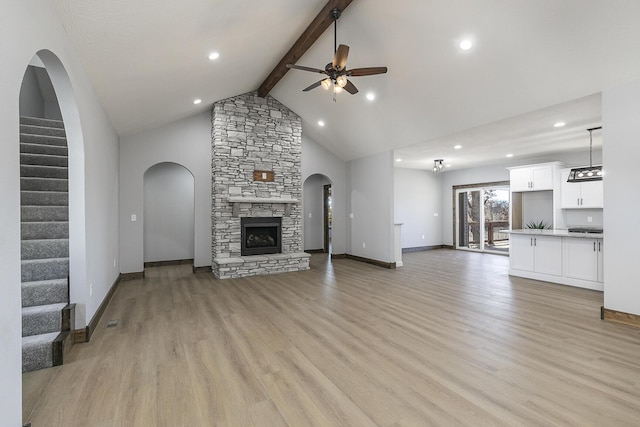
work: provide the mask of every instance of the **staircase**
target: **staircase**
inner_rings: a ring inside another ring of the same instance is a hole
[[[52,120],[22,117],[20,123],[21,193],[21,257],[22,321],[22,370],[26,372],[62,364],[64,348],[71,345],[71,328],[74,307],[69,303],[68,178],[67,145],[63,122]]]

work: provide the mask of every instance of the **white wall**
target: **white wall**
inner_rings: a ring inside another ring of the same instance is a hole
[[[127,273],[144,271],[144,233],[143,178],[145,171],[155,164],[166,162],[176,163],[188,169],[194,177],[195,189],[195,214],[194,267],[210,266],[212,262],[211,241],[212,232],[211,225],[211,112],[203,112],[155,129],[138,133],[121,138],[120,151],[120,252],[121,272]],[[131,222],[131,214],[137,215],[137,222]]]
[[[303,184],[303,227],[304,233],[303,244],[304,250],[316,250],[324,248],[324,186],[331,183],[324,175],[315,174],[307,178]]]
[[[354,217],[349,219],[348,232],[347,253],[357,256],[385,262],[395,262],[394,245],[394,167],[393,151],[387,151],[382,153],[353,160],[347,163],[347,173],[349,196],[349,212]]]
[[[636,171],[640,157],[640,129],[637,122],[640,117],[640,82],[605,91],[603,95],[603,162],[605,174],[604,183],[604,274],[604,308],[640,315],[640,287],[637,268],[638,258],[638,243],[640,239],[640,227],[638,223],[640,208],[640,198],[638,198],[638,184]]]
[[[48,49],[59,58],[63,66],[53,71],[63,73],[70,79],[64,94],[58,93],[65,124],[70,127],[70,149],[79,149],[83,154],[84,166],[82,175],[69,177],[75,181],[80,180],[87,201],[77,208],[81,210],[83,221],[81,225],[87,244],[80,261],[73,259],[72,263],[82,263],[75,281],[80,287],[71,300],[79,304],[80,320],[83,324],[91,317],[119,273],[112,263],[117,256],[117,161],[118,139],[75,55],[59,20],[53,2],[42,0],[33,0],[28,2],[16,1],[3,2],[0,24],[2,31],[0,79],[0,193],[0,270],[2,274],[0,286],[0,319],[2,344],[0,352],[0,412],[3,426],[22,426],[20,248],[19,155],[19,93],[25,71],[33,56],[43,49]],[[89,299],[87,290],[90,283],[94,284],[94,295]],[[58,81],[51,75],[56,91],[61,88]],[[72,147],[79,138],[84,147]],[[69,115],[75,105],[77,109],[73,118]],[[52,61],[46,61],[48,70]]]
[[[304,134],[304,129],[303,127],[302,144],[302,177],[303,183],[310,175],[319,174],[326,176],[330,181],[332,185],[332,254],[347,254],[347,198],[346,163],[334,155],[325,148]]]
[[[441,245],[442,241],[442,203],[440,179],[429,170],[424,170],[401,168],[394,168],[394,207],[395,223],[402,223],[401,232],[401,248],[406,248]]]
[[[193,259],[194,253],[194,178],[187,169],[174,163],[160,163],[149,168],[144,175],[144,262],[150,262]]]

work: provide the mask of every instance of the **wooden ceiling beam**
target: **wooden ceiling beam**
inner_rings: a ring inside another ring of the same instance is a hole
[[[333,22],[330,15],[331,10],[337,8],[342,12],[354,0],[329,0],[303,33],[284,56],[261,85],[258,89],[258,96],[262,97],[266,97],[269,93],[284,76],[290,70],[285,66],[288,64],[295,64],[327,29],[331,26]]]

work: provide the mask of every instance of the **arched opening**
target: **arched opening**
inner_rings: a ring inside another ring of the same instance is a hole
[[[193,263],[195,247],[195,184],[193,175],[188,169],[179,164],[168,162],[163,162],[150,167],[145,171],[143,179],[143,239],[144,263],[145,267],[160,265],[164,263]]]
[[[332,253],[331,242],[332,232],[332,183],[330,179],[324,175],[320,174],[315,174],[308,177],[303,184],[303,237],[304,251],[312,253]]]
[[[22,314],[22,370],[25,372],[62,364],[64,348],[69,348],[72,341],[72,329],[85,326],[85,301],[82,284],[86,281],[84,206],[84,151],[77,105],[69,77],[56,55],[46,49],[35,55],[25,71],[20,93],[20,138]],[[74,311],[73,302],[78,302],[78,310]],[[75,317],[76,323],[70,324]]]

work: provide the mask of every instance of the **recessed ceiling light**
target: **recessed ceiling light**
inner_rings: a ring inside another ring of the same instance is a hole
[[[375,94],[373,92],[369,92],[368,94],[367,92],[366,98],[370,101],[376,100],[375,99]]]
[[[505,156],[508,158],[510,158],[514,156],[512,153],[510,153]]]
[[[211,52],[208,57],[210,61],[211,60],[215,60],[219,58],[220,54],[217,52]]]
[[[325,122],[321,120],[320,119],[317,123],[320,127],[324,127],[325,126]]]
[[[557,128],[563,127],[567,124],[564,122],[558,122],[554,124],[554,127]]]
[[[466,39],[466,40],[461,41],[459,45],[460,49],[467,51],[471,49],[472,45],[473,45],[471,40]]]
[[[396,158],[396,162],[402,162],[402,159],[400,158]]]
[[[456,145],[455,144],[454,149],[458,150],[462,148],[462,146],[460,145]]]
[[[197,105],[201,103],[203,101],[200,99],[194,99],[193,102],[193,104]]]
[[[445,167],[447,168],[449,168],[453,165],[449,164],[446,164]]]

